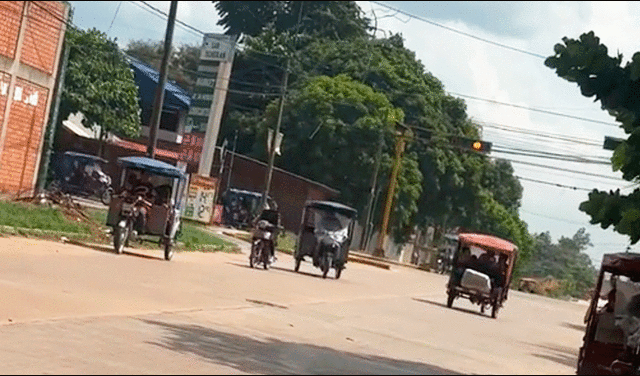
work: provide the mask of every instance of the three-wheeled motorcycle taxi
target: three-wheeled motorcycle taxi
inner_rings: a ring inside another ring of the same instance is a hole
[[[114,190],[111,186],[111,177],[103,171],[108,163],[105,159],[93,155],[69,151],[66,152],[54,155],[54,178],[49,187],[52,190],[59,190],[64,193],[86,196],[95,196],[99,198],[103,204],[109,205]]]
[[[311,257],[314,266],[321,269],[323,278],[326,278],[330,268],[335,268],[335,278],[338,279],[347,261],[349,249],[357,216],[357,210],[342,204],[329,201],[307,201],[304,205],[301,224],[294,254],[295,262],[295,272],[299,271],[301,261],[307,256]]]
[[[180,226],[184,192],[186,185],[186,176],[179,168],[167,163],[145,157],[131,156],[118,158],[118,165],[122,167],[119,186],[110,204],[106,224],[112,227],[113,239],[115,251],[120,255],[129,241],[140,236],[149,235],[159,237],[159,241],[164,247],[164,258],[169,261],[172,257],[174,241]]]
[[[582,347],[580,348],[577,366],[577,375],[616,375],[627,374],[636,375],[640,374],[640,253],[611,253],[603,256],[598,279],[592,298],[584,319],[586,326]]]
[[[480,305],[480,311],[484,314],[486,306],[492,306],[491,317],[496,318],[499,310],[507,299],[508,292],[517,255],[517,246],[506,240],[494,236],[475,233],[460,233],[458,237],[458,244],[454,256],[452,269],[447,287],[447,307],[451,308],[454,300],[458,297],[468,298],[472,303]]]

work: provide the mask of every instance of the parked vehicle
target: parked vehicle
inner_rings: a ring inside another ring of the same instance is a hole
[[[223,208],[222,221],[224,225],[236,228],[250,228],[255,219],[260,213],[262,197],[262,193],[233,188],[229,188],[221,197]],[[269,195],[266,202],[270,208],[278,208],[275,202]]]
[[[321,269],[323,278],[326,278],[330,268],[335,268],[335,278],[339,279],[347,261],[349,249],[353,234],[357,213],[355,209],[335,202],[325,201],[308,201],[303,208],[302,220],[296,248],[294,253],[295,263],[295,272],[299,271],[301,261],[307,256],[311,257],[314,266]]]
[[[280,225],[280,216],[277,210],[264,209],[257,220],[253,230],[252,241],[252,246],[249,258],[250,267],[258,266],[259,264],[263,265],[264,269],[267,269],[271,263],[271,258],[275,253],[277,245],[277,239],[279,234],[282,229]]]
[[[492,306],[491,317],[496,318],[499,310],[507,299],[508,292],[517,255],[517,247],[509,241],[490,235],[471,233],[463,233],[458,235],[458,245],[453,260],[453,266],[447,286],[447,307],[451,308],[454,300],[459,297],[468,298],[472,303],[480,305],[480,310],[483,314],[488,306]]]
[[[55,155],[53,172],[54,178],[49,187],[50,190],[59,190],[63,193],[88,197],[97,197],[104,205],[109,205],[113,191],[111,177],[103,171],[103,167],[108,163],[105,159],[92,155],[68,151],[61,154]]]
[[[584,320],[586,327],[582,345],[579,351],[577,370],[577,375],[616,375],[627,374],[636,375],[640,374],[640,254],[634,253],[615,253],[603,255],[599,276]]]
[[[120,157],[117,162],[122,168],[119,189],[110,204],[106,224],[112,227],[113,239],[115,251],[120,255],[130,240],[142,236],[157,236],[164,247],[164,258],[169,261],[172,257],[175,238],[181,225],[181,213],[184,205],[183,200],[186,183],[186,177],[183,172],[174,166],[164,162],[144,157]]]

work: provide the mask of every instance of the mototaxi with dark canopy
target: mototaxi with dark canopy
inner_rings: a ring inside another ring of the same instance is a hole
[[[353,235],[357,212],[354,208],[333,201],[307,201],[303,209],[301,224],[294,254],[295,264],[295,272],[299,271],[301,261],[307,256],[311,257],[314,266],[321,269],[323,278],[326,278],[330,268],[335,268],[335,278],[338,279],[347,262],[349,249]]]
[[[517,258],[518,249],[516,245],[504,239],[491,235],[475,233],[459,233],[458,238],[458,244],[454,256],[452,269],[447,287],[447,307],[451,308],[454,300],[459,297],[468,298],[472,303],[480,305],[480,312],[484,313],[486,306],[492,306],[491,317],[496,318],[499,310],[507,299],[514,266]]]
[[[113,227],[114,245],[117,253],[122,253],[123,248],[127,245],[132,235],[139,236],[145,235],[158,236],[160,242],[164,247],[164,255],[166,260],[170,260],[173,255],[173,247],[176,235],[180,227],[181,215],[184,205],[184,191],[186,187],[186,175],[178,168],[170,164],[151,158],[136,156],[118,158],[118,163],[122,168],[118,188],[110,204],[106,225]],[[131,214],[141,200],[147,203],[145,219],[141,227],[134,227],[137,223]],[[148,176],[151,188],[143,194],[135,191],[134,181],[139,180],[141,175]]]

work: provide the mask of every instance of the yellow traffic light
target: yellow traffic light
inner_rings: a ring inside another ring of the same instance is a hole
[[[472,144],[472,148],[477,151],[480,151],[482,149],[483,145],[481,141],[474,141]]]

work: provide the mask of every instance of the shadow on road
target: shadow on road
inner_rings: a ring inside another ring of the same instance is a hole
[[[107,253],[115,254],[115,250],[111,245],[89,244],[74,240],[69,240],[68,243],[90,249],[102,252]],[[164,258],[150,255],[136,253],[129,251],[123,251],[123,255],[127,255],[137,257],[149,259],[164,261]]]
[[[478,311],[468,309],[455,306],[455,301],[454,304],[451,308],[447,308],[446,304],[429,300],[417,298],[411,298],[416,301],[433,305],[438,306],[443,308],[456,310],[472,314],[486,318],[490,318],[490,316],[486,314],[483,314]],[[490,312],[490,308],[487,308],[487,312]]]
[[[583,332],[586,330],[586,326],[584,325],[580,325],[567,322],[563,322],[561,325],[565,327],[577,330],[581,332]]]
[[[548,360],[564,365],[571,367],[577,367],[578,357],[578,349],[577,349],[551,344],[542,345],[538,344],[527,343],[528,345],[542,349],[546,350],[547,354],[536,353],[532,353],[532,355],[539,358]]]
[[[317,274],[301,271],[295,272],[293,269],[280,267],[273,265],[268,268],[274,270],[287,272],[290,273],[302,275],[309,276],[322,279],[322,274]],[[245,268],[252,269],[249,264],[244,264],[233,262],[227,262],[227,264]],[[265,271],[263,267],[260,265],[253,268],[253,269],[257,269]],[[329,274],[326,279],[334,279],[333,275]]]
[[[458,374],[449,370],[426,364],[371,355],[364,355],[336,350],[326,347],[309,344],[282,341],[274,338],[260,340],[240,335],[226,333],[198,325],[176,324],[152,320],[142,320],[143,322],[160,327],[166,332],[161,342],[149,342],[159,347],[182,354],[189,354],[198,356],[214,363],[233,368],[243,373],[262,374],[431,374]]]

